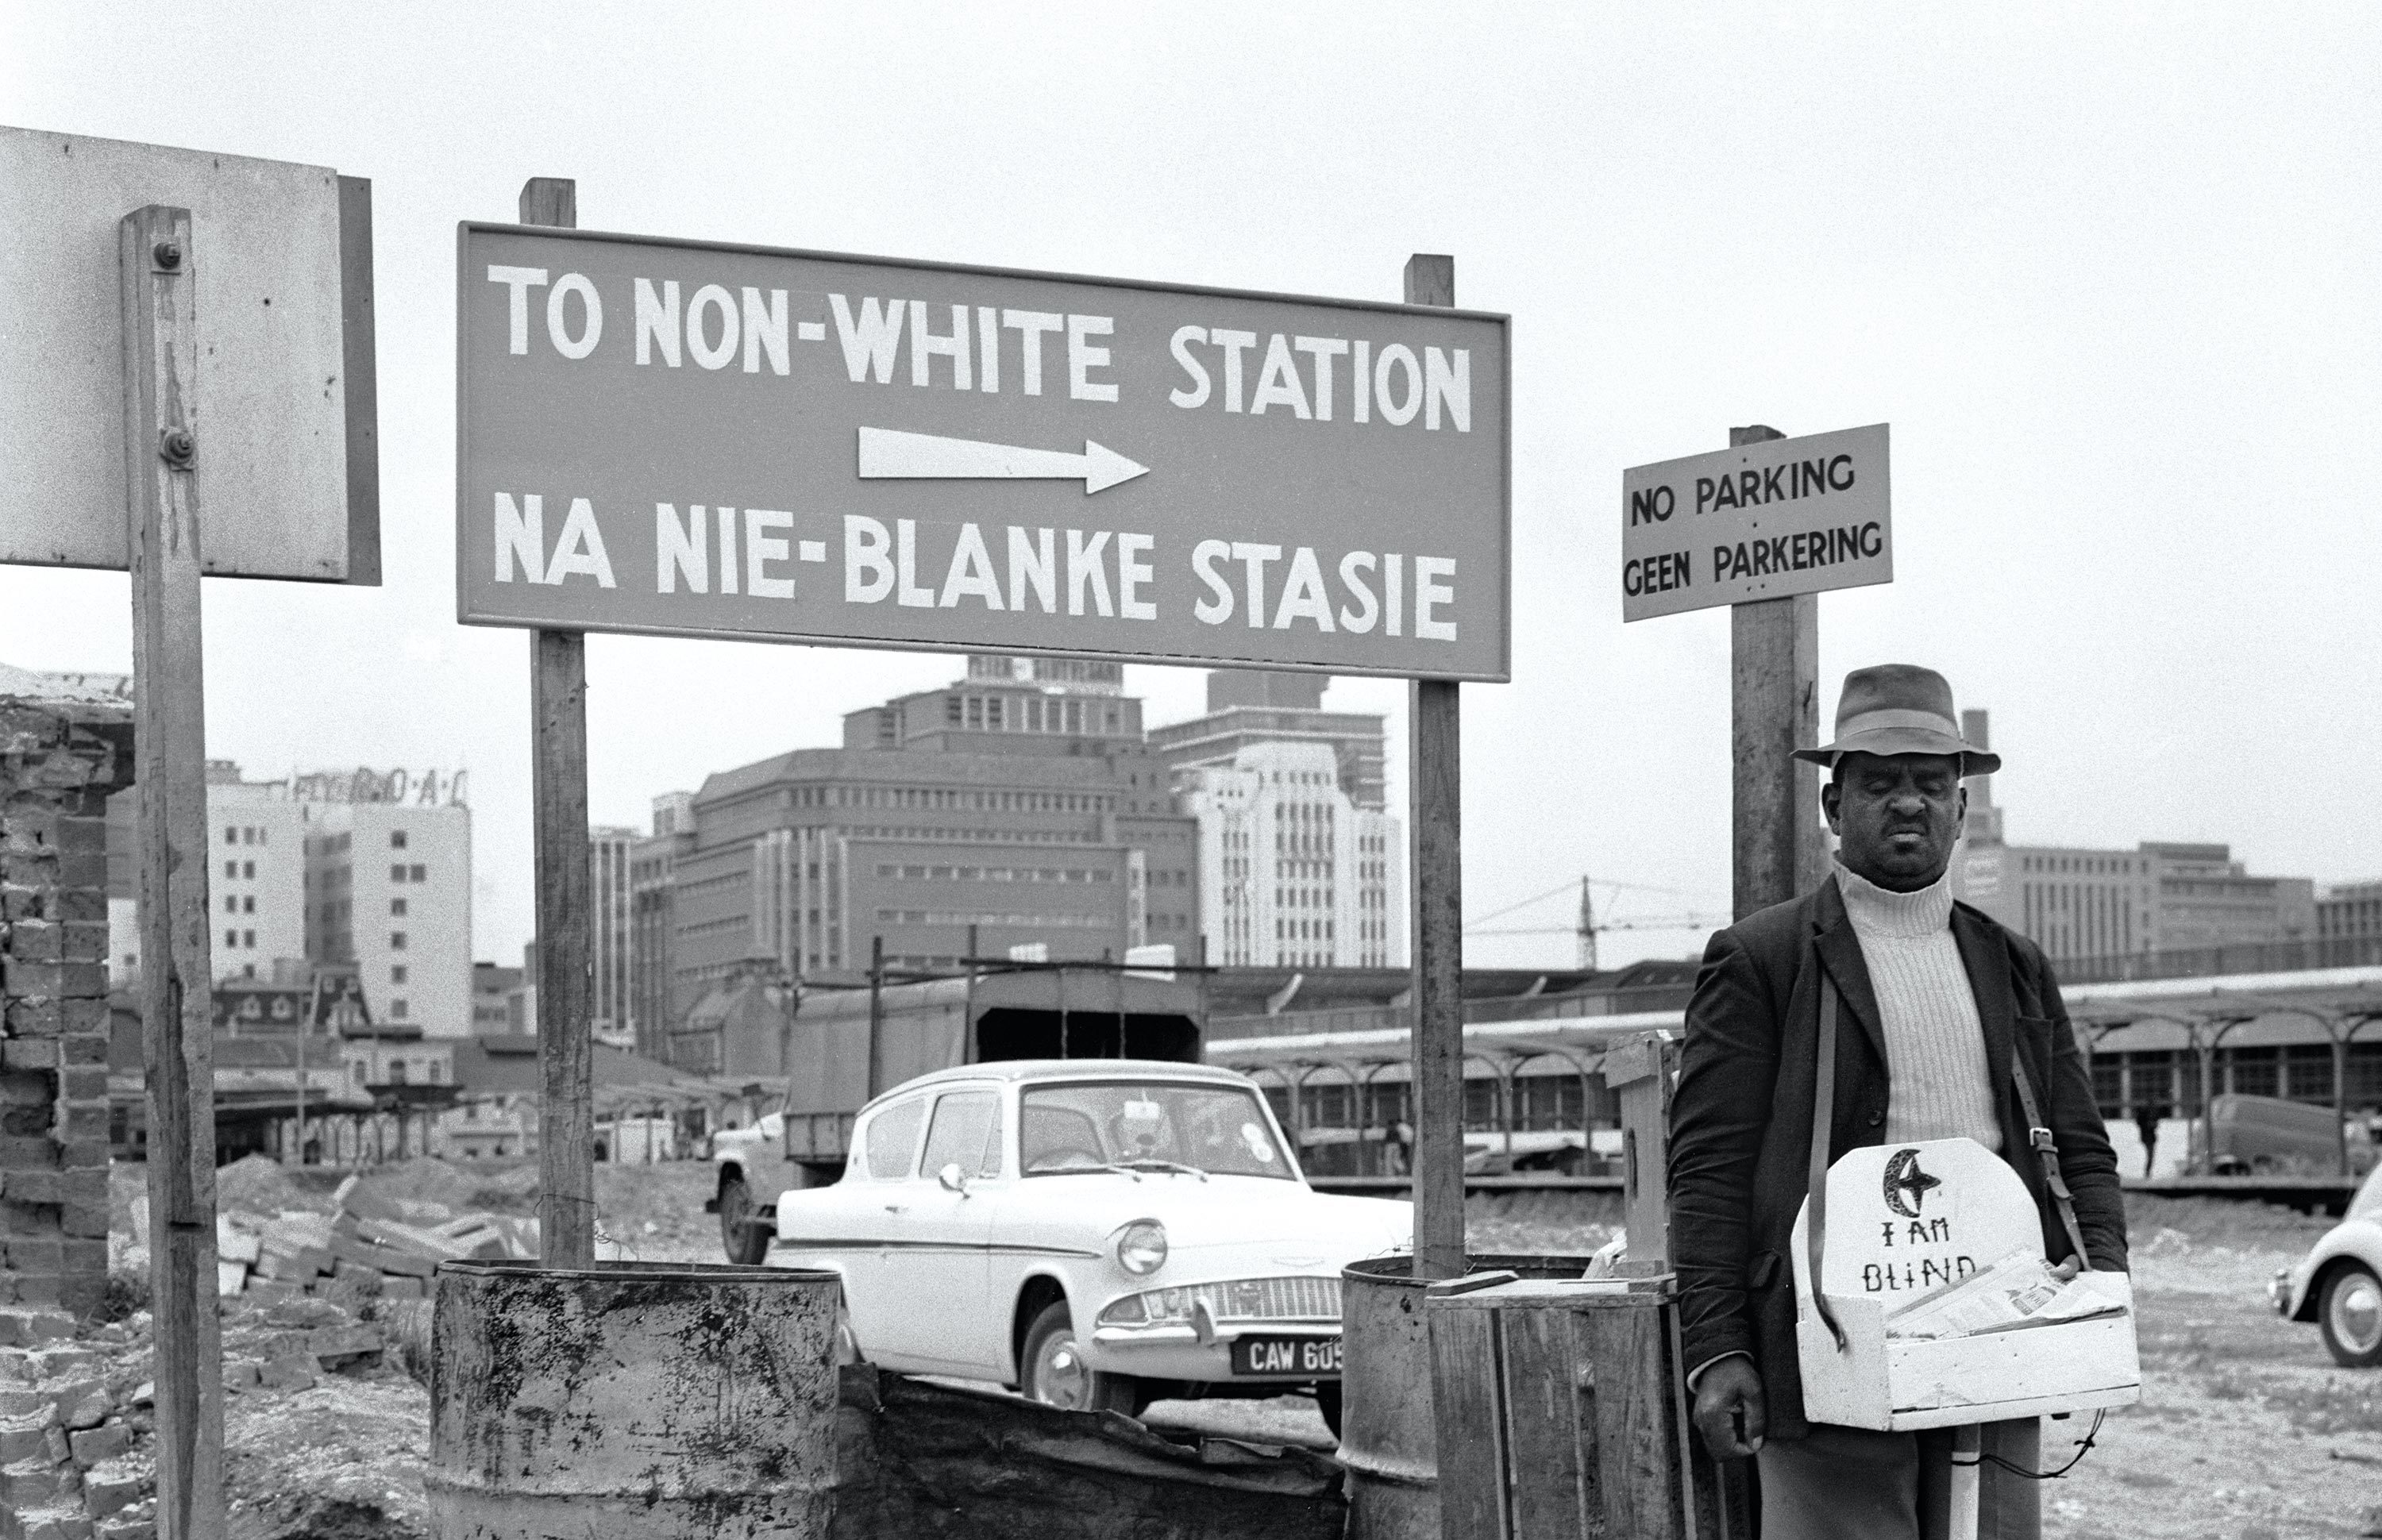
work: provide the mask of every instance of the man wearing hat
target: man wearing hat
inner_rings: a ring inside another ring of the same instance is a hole
[[[1833,873],[1811,892],[1750,915],[1711,939],[1691,999],[1673,1111],[1669,1215],[1696,1425],[1716,1457],[1757,1460],[1763,1540],[1930,1540],[1945,1533],[1951,1431],[1890,1434],[1808,1422],[1798,1364],[1790,1231],[1810,1184],[1823,979],[1837,996],[1827,1164],[1856,1147],[1966,1136],[2001,1154],[2026,1184],[2043,1213],[2046,1253],[2056,1263],[2074,1253],[2044,1167],[2063,1177],[2091,1267],[2124,1269],[2127,1240],[2115,1160],[2051,970],[2037,946],[1950,896],[1948,868],[1965,814],[1964,776],[1995,772],[1999,759],[1962,740],[1948,682],[1933,669],[1887,664],[1847,676],[1831,744],[1796,755],[1829,768],[1822,806],[1839,845]],[[2011,1473],[2039,1469],[2036,1421],[1988,1425],[1978,1534],[2001,1540],[2033,1540],[2040,1529],[2038,1484]],[[2057,1155],[2044,1161],[2031,1137],[2030,1099],[2051,1130]]]

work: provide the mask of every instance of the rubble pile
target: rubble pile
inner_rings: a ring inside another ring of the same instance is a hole
[[[0,1534],[7,1540],[154,1540],[153,1338],[146,1312],[117,1323],[80,1328],[63,1313],[0,1307]],[[244,1297],[222,1302],[223,1387],[233,1409],[246,1411],[335,1382],[404,1378],[410,1366],[398,1362],[420,1329],[425,1309],[359,1300],[352,1308],[326,1296],[253,1301]]]
[[[270,1214],[227,1206],[218,1216],[219,1293],[273,1302],[333,1291],[353,1298],[426,1299],[436,1265],[444,1260],[532,1258],[537,1253],[536,1220],[478,1210],[461,1212],[436,1201],[395,1195],[383,1185],[350,1176],[334,1193],[330,1216],[294,1206]]]
[[[0,1526],[9,1540],[154,1540],[154,1508],[145,1472],[129,1457],[136,1433],[147,1431],[129,1384],[118,1387],[114,1357],[129,1350],[133,1335],[121,1326],[104,1326],[86,1339],[76,1338],[74,1318],[60,1312],[20,1306],[0,1310]]]
[[[350,1175],[328,1199],[328,1213],[319,1192],[303,1192],[263,1156],[250,1156],[216,1173],[216,1293],[270,1303],[309,1295],[335,1295],[354,1305],[357,1300],[426,1300],[440,1262],[537,1256],[538,1220],[463,1204],[475,1188],[436,1162],[411,1162],[424,1172],[397,1167],[362,1179]],[[126,1263],[144,1264],[149,1200],[127,1194]],[[426,1189],[444,1193],[448,1203],[418,1194]]]

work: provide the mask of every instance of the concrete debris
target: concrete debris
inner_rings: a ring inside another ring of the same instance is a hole
[[[146,1312],[117,1323],[79,1327],[70,1317],[19,1309],[12,1313],[18,1343],[0,1345],[0,1534],[10,1540],[154,1540],[153,1334]],[[226,1298],[221,1303],[225,1391],[236,1406],[265,1406],[329,1386],[410,1401],[420,1392],[407,1378],[402,1336],[420,1331],[411,1313],[426,1308],[359,1299],[350,1309],[339,1297],[295,1293],[284,1299]]]
[[[293,1208],[268,1214],[228,1208],[218,1215],[219,1291],[276,1303],[307,1295],[332,1295],[351,1302],[365,1298],[424,1300],[440,1261],[534,1257],[538,1252],[535,1218],[473,1211],[459,1212],[444,1203],[393,1193],[381,1181],[350,1176],[333,1194],[334,1213],[327,1216]]]

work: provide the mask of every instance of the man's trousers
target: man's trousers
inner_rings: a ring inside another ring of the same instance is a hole
[[[1768,1440],[1756,1456],[1761,1489],[1761,1540],[1943,1540],[1946,1534],[1953,1431],[1948,1428],[1915,1433],[1885,1433],[1815,1424],[1805,1439]],[[2014,1474],[1985,1459],[1981,1467],[1978,1540],[2040,1540],[2041,1483]],[[2039,1420],[2028,1419],[1985,1424],[1982,1439],[1983,1451],[2030,1472],[2039,1471]]]

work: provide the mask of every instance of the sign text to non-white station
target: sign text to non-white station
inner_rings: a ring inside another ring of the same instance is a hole
[[[1505,327],[1502,317],[820,256],[465,226],[461,278],[460,617],[472,622],[1234,662],[1430,677],[1503,678],[1507,647]]]

